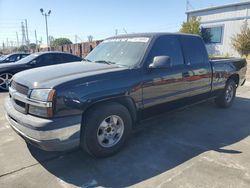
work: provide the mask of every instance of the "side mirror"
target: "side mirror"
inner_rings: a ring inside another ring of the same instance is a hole
[[[29,65],[36,65],[36,60],[31,60],[33,61],[29,62]]]
[[[171,60],[169,56],[156,56],[155,58],[154,56],[153,63],[152,62],[149,66],[149,68],[167,68],[171,67]]]

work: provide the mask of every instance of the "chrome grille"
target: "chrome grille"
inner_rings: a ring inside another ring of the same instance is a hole
[[[17,92],[27,96],[28,94],[29,88],[18,83],[14,81],[12,81],[11,84],[11,88],[17,91]]]

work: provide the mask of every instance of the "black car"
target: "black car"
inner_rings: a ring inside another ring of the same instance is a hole
[[[0,64],[0,89],[4,90],[8,90],[8,84],[13,75],[18,72],[29,69],[34,68],[58,64],[73,62],[82,60],[83,59],[79,57],[68,53],[58,52],[39,52],[30,55],[20,60],[15,63],[8,63]]]
[[[27,56],[31,54],[27,53],[10,53],[12,54],[5,55],[0,57],[0,63],[12,63],[18,61]]]

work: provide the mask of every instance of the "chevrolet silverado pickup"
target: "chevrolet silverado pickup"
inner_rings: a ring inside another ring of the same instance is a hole
[[[203,40],[199,36],[183,34],[159,33],[146,33],[125,35],[108,38],[101,43],[88,55],[84,61],[61,65],[55,65],[27,70],[14,75],[9,88],[9,96],[5,101],[6,116],[12,128],[28,142],[42,149],[50,151],[60,151],[79,147],[96,157],[106,157],[118,152],[124,144],[134,126],[139,122],[155,112],[165,112],[169,106],[173,108],[215,98],[215,102],[219,107],[226,108],[231,106],[234,100],[237,87],[244,84],[246,71],[246,59],[219,59],[209,60]]]

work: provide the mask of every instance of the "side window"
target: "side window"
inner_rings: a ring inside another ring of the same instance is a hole
[[[17,57],[17,55],[12,55],[5,60],[8,62],[15,62]]]
[[[23,58],[29,55],[27,54],[22,54],[22,57],[20,58]]]
[[[185,58],[187,63],[190,63],[191,65],[198,64],[206,63],[208,58],[207,55],[205,46],[201,38],[193,36],[181,36],[181,40],[183,48]]]
[[[184,62],[181,48],[180,43],[177,37],[175,36],[170,35],[168,36],[163,36],[156,39],[155,43],[154,43],[149,55],[149,61],[152,62],[155,56],[169,56],[171,60],[172,66],[184,64]]]
[[[21,54],[19,55],[17,55],[16,60],[17,61],[21,59]]]
[[[54,58],[53,54],[43,54],[39,59],[39,61],[37,63],[38,66],[45,66],[55,64],[54,62]]]
[[[64,54],[65,58],[64,56],[66,62],[70,62],[81,61],[81,59],[73,55],[68,54]]]

